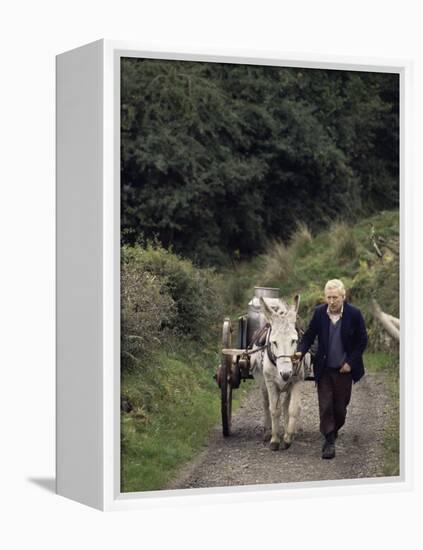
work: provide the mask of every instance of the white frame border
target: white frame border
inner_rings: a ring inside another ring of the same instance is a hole
[[[225,49],[226,50],[167,51],[136,43],[104,40],[98,42],[103,52],[103,124],[101,136],[103,189],[102,228],[103,262],[102,267],[103,289],[102,306],[102,386],[100,396],[102,411],[102,463],[99,467],[103,478],[102,502],[98,507],[104,510],[118,510],[184,505],[212,504],[229,502],[275,500],[282,499],[364,494],[410,490],[413,486],[413,389],[414,365],[407,322],[412,319],[413,307],[411,298],[412,280],[412,241],[411,114],[412,104],[411,91],[412,63],[408,60],[400,60],[303,54],[284,52]],[[353,70],[375,72],[392,72],[400,74],[400,202],[401,259],[400,280],[401,317],[400,414],[400,477],[379,478],[231,487],[126,493],[120,493],[120,57],[131,57],[210,62],[252,64],[322,69]],[[412,367],[405,371],[405,364]]]

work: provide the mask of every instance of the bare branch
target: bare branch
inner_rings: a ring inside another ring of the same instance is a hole
[[[371,229],[370,239],[375,250],[378,257],[382,258],[383,256],[383,254],[380,249],[376,241],[375,228],[372,224]]]
[[[395,317],[390,315],[390,314],[385,313],[386,316],[391,323],[399,330],[400,330],[400,321],[399,319]]]
[[[383,312],[377,302],[373,298],[372,303],[372,311],[374,316],[381,324],[391,337],[400,342],[399,320]],[[395,325],[392,320],[393,319],[395,320]]]

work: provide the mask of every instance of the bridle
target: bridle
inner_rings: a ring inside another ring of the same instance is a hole
[[[272,352],[270,340],[271,327],[270,325],[268,331],[266,335],[266,344],[262,347],[267,349],[267,354],[270,361],[276,368],[277,364],[277,359],[283,358],[287,358],[291,359],[293,367],[292,376],[296,376],[299,372],[301,361],[297,363],[293,361],[293,354],[287,354],[276,355]]]
[[[276,366],[276,361],[281,358],[288,358],[292,359],[292,354],[288,355],[284,354],[279,355],[275,355],[271,349],[270,336],[271,331],[271,327],[270,326],[267,334],[266,337],[266,343],[265,347],[267,348],[267,353],[268,357],[272,364]]]
[[[276,355],[271,351],[270,335],[272,328],[270,324],[268,324],[260,330],[255,339],[253,336],[253,340],[249,346],[253,346],[261,336],[265,333],[265,344],[254,349],[248,349],[243,352],[241,356],[249,356],[262,351],[266,350],[268,357],[272,364],[276,367],[276,361],[281,358],[289,358],[293,362],[294,370],[297,371],[295,362],[293,360],[293,354],[284,354]]]
[[[271,351],[271,344],[269,340],[271,331],[271,325],[267,324],[258,334],[258,338],[263,335],[265,329],[265,336],[266,342],[264,345],[256,347],[255,349],[248,349],[242,352],[242,356],[248,356],[257,353],[266,349],[268,350],[269,359],[272,360],[272,356],[274,359],[285,358],[292,358],[292,355],[279,355],[275,356]],[[257,339],[255,339],[251,342],[250,346],[252,346],[256,343]]]
[[[252,355],[260,351],[267,349],[269,353],[269,351],[271,346],[271,342],[268,342],[264,345],[256,348],[252,350],[246,350],[242,352],[242,356],[247,356]],[[270,351],[271,356],[275,359],[284,358],[291,358],[292,360],[293,355],[278,355],[276,356]],[[271,359],[270,355],[268,359]]]

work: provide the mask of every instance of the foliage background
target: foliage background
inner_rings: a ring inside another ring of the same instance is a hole
[[[203,265],[223,265],[235,257],[248,258],[264,250],[269,238],[288,239],[302,221],[313,231],[321,230],[338,217],[350,222],[380,210],[397,207],[399,203],[398,169],[399,163],[399,76],[395,74],[351,71],[302,69],[278,67],[127,58],[122,60],[121,108],[122,242],[131,245],[143,238],[157,238],[165,248],[169,247]]]

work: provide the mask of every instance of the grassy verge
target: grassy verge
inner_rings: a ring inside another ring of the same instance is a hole
[[[398,234],[399,228],[398,211],[381,213],[351,226],[339,223],[333,225],[330,230],[321,233],[312,238],[312,242],[301,243],[295,236],[285,252],[292,271],[284,279],[280,276],[272,280],[272,269],[262,271],[265,283],[279,287],[283,296],[289,298],[297,292],[302,293],[302,311],[310,315],[314,307],[322,298],[322,289],[326,281],[333,278],[342,279],[348,291],[348,298],[362,309],[368,321],[372,320],[368,310],[371,296],[375,297],[383,308],[394,316],[399,314],[399,277],[398,256],[391,252],[386,246],[382,246],[384,256],[382,260],[377,257],[370,242],[370,227],[374,226],[376,234],[384,238],[385,242],[398,251]],[[270,248],[269,253],[263,257],[266,263],[278,247],[277,245]]]
[[[399,467],[400,452],[399,445],[399,421],[400,417],[399,406],[399,360],[397,355],[389,353],[377,352],[372,353],[366,353],[364,358],[366,367],[370,372],[378,373],[382,373],[390,395],[387,427],[385,432],[384,445],[384,474],[387,476],[398,476],[400,472]]]
[[[158,354],[147,368],[122,375],[122,396],[131,403],[132,411],[121,413],[122,438],[121,453],[122,458],[121,487],[122,492],[157,490],[164,487],[182,465],[196,454],[205,443],[212,427],[220,422],[220,393],[213,376],[215,368],[205,366],[205,361],[211,365],[217,364],[216,356],[212,354],[206,355],[192,352],[188,353],[175,352]],[[233,409],[236,409],[246,390],[244,383],[234,394]]]

